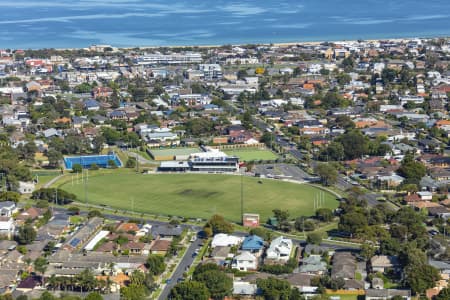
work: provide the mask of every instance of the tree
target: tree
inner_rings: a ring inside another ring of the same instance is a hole
[[[79,274],[75,276],[76,281],[80,287],[82,292],[83,290],[88,291],[89,291],[93,290],[96,286],[97,285],[97,281],[94,276],[94,275],[91,270],[87,269],[85,269]]]
[[[408,155],[406,155],[399,169],[398,168],[398,173],[402,176],[406,178],[405,182],[403,183],[408,184],[418,184],[422,178],[423,177],[425,176],[426,172],[426,168],[423,164],[419,162],[409,158]]]
[[[19,244],[23,245],[32,243],[36,237],[36,232],[31,225],[26,224],[26,225],[23,226],[19,228],[18,233],[17,239]]]
[[[289,283],[285,280],[278,279],[274,277],[270,277],[266,279],[257,279],[257,285],[260,290],[263,297],[267,300],[289,300],[291,292],[291,288]]]
[[[435,300],[446,300],[450,299],[450,287],[449,287],[442,289],[438,295],[433,299]]]
[[[369,260],[375,255],[376,249],[372,243],[365,242],[361,247],[361,253],[360,251],[361,256],[365,258],[367,260]]]
[[[34,267],[35,271],[39,273],[43,276],[47,268],[47,260],[43,257],[38,257],[34,262]]]
[[[287,223],[289,216],[289,212],[286,210],[275,209],[271,211],[273,212],[275,218],[277,219],[278,223],[278,229],[281,229],[285,223]]]
[[[400,260],[407,264],[404,270],[405,277],[404,278],[404,283],[410,286],[411,290],[416,294],[422,294],[428,289],[434,287],[436,283],[440,278],[438,270],[432,266],[428,264],[427,257],[425,253],[421,249],[417,248],[416,243],[414,242],[406,245],[400,256]]]
[[[129,168],[135,168],[137,163],[136,162],[136,158],[132,157],[129,157],[126,163],[126,166],[124,167]]]
[[[120,290],[121,296],[120,294],[120,299],[127,300],[138,300],[145,299],[146,295],[146,290],[144,286],[139,286],[132,284],[129,285],[129,286],[121,288]]]
[[[315,229],[315,225],[314,221],[306,219],[304,218],[306,217],[300,217],[296,219],[294,226],[298,231],[312,231]]]
[[[226,221],[223,217],[224,216],[218,215],[216,214],[211,217],[205,226],[206,227],[210,227],[214,235],[218,233],[229,233],[233,232],[233,225],[229,222]]]
[[[0,202],[4,201],[8,201],[19,202],[21,196],[20,193],[12,191],[7,191],[5,192],[0,192]]]
[[[322,233],[318,232],[312,232],[308,234],[307,235],[307,241],[308,243],[317,245],[321,243],[323,238],[323,237]]]
[[[302,294],[299,290],[299,289],[295,287],[293,288],[292,288],[289,298],[289,300],[305,300],[305,299]]]
[[[84,299],[87,300],[103,300],[103,298],[100,294],[96,292],[91,292],[93,293],[88,294],[86,298]]]
[[[356,211],[350,211],[350,212],[343,214],[340,218],[339,225],[339,229],[343,231],[345,231],[353,235],[359,231],[364,229],[368,224],[367,218],[363,213]]]
[[[117,165],[115,161],[110,159],[107,163],[109,168],[114,169],[118,168],[117,167]]]
[[[337,170],[330,164],[321,163],[317,164],[315,170],[316,174],[320,177],[323,184],[327,186],[334,184],[337,180],[338,174]]]
[[[145,278],[145,274],[139,270],[134,270],[131,275],[130,278],[130,283],[137,286],[143,286],[144,284]]]
[[[355,128],[355,124],[352,119],[348,116],[344,115],[339,115],[341,116],[337,116],[334,122],[338,127],[348,130],[353,129]]]
[[[146,266],[149,270],[149,273],[153,275],[159,275],[163,273],[165,269],[166,266],[164,262],[164,257],[157,255],[152,255],[154,254],[150,255],[149,256],[147,260],[146,265]]]
[[[417,265],[409,264],[405,269],[405,281],[410,287],[412,291],[416,294],[422,294],[428,289],[434,287],[436,283],[440,278],[438,270],[431,266],[426,263],[424,264],[422,263]]]
[[[68,208],[69,213],[72,215],[78,215],[80,211],[80,208],[75,206],[72,206]]]
[[[106,140],[103,135],[98,135],[93,138],[92,143],[94,148],[94,152],[99,153],[103,150],[103,145],[106,141]]]
[[[96,163],[92,163],[94,164],[91,164],[89,168],[91,169],[89,170],[96,171],[94,170],[99,170],[100,168]]]
[[[335,278],[332,278],[330,281],[329,285],[332,290],[337,290],[342,289],[345,285],[345,280],[343,278],[339,277]]]
[[[201,269],[194,271],[193,277],[194,281],[203,282],[210,292],[211,298],[216,299],[222,299],[226,296],[231,295],[233,286],[233,280],[225,273],[220,270],[208,269],[204,269],[204,272],[199,272],[203,270]]]
[[[40,296],[39,300],[57,300],[57,298],[50,293],[51,292],[46,291]]]
[[[331,209],[327,208],[320,208],[316,210],[316,218],[323,222],[330,222],[333,218],[333,213]]]
[[[80,164],[73,164],[72,167],[72,173],[81,173],[83,169],[82,165]]]
[[[46,153],[49,162],[49,166],[55,168],[59,167],[59,164],[63,157],[60,151],[58,151],[54,149],[51,149],[47,151],[47,155]]]
[[[219,266],[217,264],[211,263],[207,263],[203,264],[198,264],[195,269],[193,273],[193,277],[194,277],[199,274],[203,273],[207,271],[214,270],[220,270]]]
[[[335,161],[339,161],[343,159],[344,157],[344,148],[341,143],[337,142],[331,142],[328,146],[320,155],[320,159],[324,161],[328,161],[330,160]]]
[[[208,289],[204,283],[195,281],[188,281],[179,283],[173,287],[169,295],[169,299],[174,300],[208,300],[210,296]]]
[[[267,230],[261,227],[258,227],[250,229],[250,235],[256,235],[260,237],[264,240],[269,240],[270,238],[270,231]]]
[[[96,210],[90,210],[87,216],[89,219],[95,217],[102,217],[102,213],[100,211]]]
[[[352,159],[359,158],[364,155],[368,153],[368,146],[369,142],[368,137],[364,136],[359,130],[351,130],[340,136],[335,140],[341,143],[344,149],[345,159]]]

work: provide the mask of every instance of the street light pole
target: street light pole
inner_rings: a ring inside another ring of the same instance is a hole
[[[243,173],[241,173],[241,222],[243,226],[244,222],[244,218],[243,214],[244,208],[244,204],[243,200],[244,202],[243,196],[244,198],[243,189]]]

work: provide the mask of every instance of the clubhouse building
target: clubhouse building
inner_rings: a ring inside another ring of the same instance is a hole
[[[238,157],[230,156],[216,149],[208,148],[206,152],[194,153],[190,155],[188,161],[162,161],[157,171],[168,172],[184,172],[188,171],[197,172],[204,172],[225,173],[236,172],[239,168],[239,161]]]

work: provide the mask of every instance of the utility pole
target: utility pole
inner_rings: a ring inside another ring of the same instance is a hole
[[[86,176],[83,177],[84,186],[85,202],[87,206],[87,183]],[[82,169],[82,170],[84,174],[84,169]]]
[[[244,222],[244,218],[243,214],[244,208],[244,200],[243,196],[244,198],[243,189],[243,176],[244,176],[242,172],[241,174],[241,223],[243,226]]]

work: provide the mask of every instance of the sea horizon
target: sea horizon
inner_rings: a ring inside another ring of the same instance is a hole
[[[450,2],[439,0],[425,2],[417,0],[400,0],[393,3],[388,0],[369,0],[362,3],[351,0],[326,0],[319,2],[308,0],[299,1],[291,0],[268,0],[263,2],[251,0],[237,2],[221,0],[200,0],[190,3],[183,0],[174,0],[169,3],[159,0],[47,0],[43,1],[29,0],[18,0],[14,2],[2,4],[3,17],[0,21],[0,48],[23,49],[41,49],[45,48],[66,49],[86,48],[94,44],[107,44],[117,48],[155,47],[209,46],[255,44],[276,44],[339,41],[425,38],[444,37],[450,36]]]

